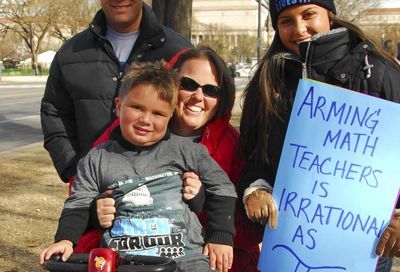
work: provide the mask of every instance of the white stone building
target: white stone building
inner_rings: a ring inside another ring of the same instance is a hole
[[[365,12],[362,17],[357,23],[362,29],[366,31],[370,34],[380,38],[383,40],[388,39],[394,39],[400,42],[400,8],[373,8],[375,9],[370,9]]]
[[[236,46],[240,35],[251,35],[257,37],[258,33],[258,3],[254,0],[193,0],[192,35],[192,43],[197,44],[206,37],[215,35],[209,25],[219,26],[224,30],[224,34],[229,41],[230,47]],[[267,9],[261,6],[261,17],[260,21],[262,38],[265,42],[266,38],[266,22],[268,15]]]

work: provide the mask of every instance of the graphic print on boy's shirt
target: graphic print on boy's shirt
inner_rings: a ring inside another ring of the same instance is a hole
[[[107,247],[114,248],[121,254],[134,254],[166,257],[171,258],[176,258],[193,255],[193,249],[199,248],[200,244],[192,243],[188,235],[188,219],[194,218],[186,215],[190,212],[187,206],[182,200],[181,191],[182,185],[182,181],[178,172],[166,172],[153,176],[144,178],[136,177],[115,184],[109,187],[115,188],[114,199],[115,197],[117,210],[113,226],[109,231],[106,231],[103,237]]]

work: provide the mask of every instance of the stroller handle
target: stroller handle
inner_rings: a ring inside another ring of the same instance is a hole
[[[164,257],[151,256],[135,255],[128,255],[120,260],[117,270],[117,272],[133,272],[137,271],[146,272],[171,272],[175,271],[177,267],[177,263],[172,259]],[[88,266],[89,254],[72,254],[68,260],[64,262],[61,260],[61,256],[57,254],[53,254],[50,259],[44,262],[44,268],[51,272],[88,272]]]

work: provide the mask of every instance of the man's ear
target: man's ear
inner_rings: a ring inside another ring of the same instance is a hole
[[[121,105],[121,99],[118,97],[116,97],[115,100],[115,112],[118,118],[120,117]]]

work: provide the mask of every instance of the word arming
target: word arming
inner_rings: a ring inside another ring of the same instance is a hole
[[[380,115],[381,109],[373,110],[370,107],[362,108],[344,103],[339,104],[335,101],[328,103],[326,98],[323,96],[314,97],[314,87],[311,87],[308,92],[297,112],[297,116],[303,113],[307,115],[310,119],[319,118],[327,122],[334,122],[340,125],[348,125],[352,127],[364,128],[368,129],[370,134],[373,134],[380,121],[376,118]]]

